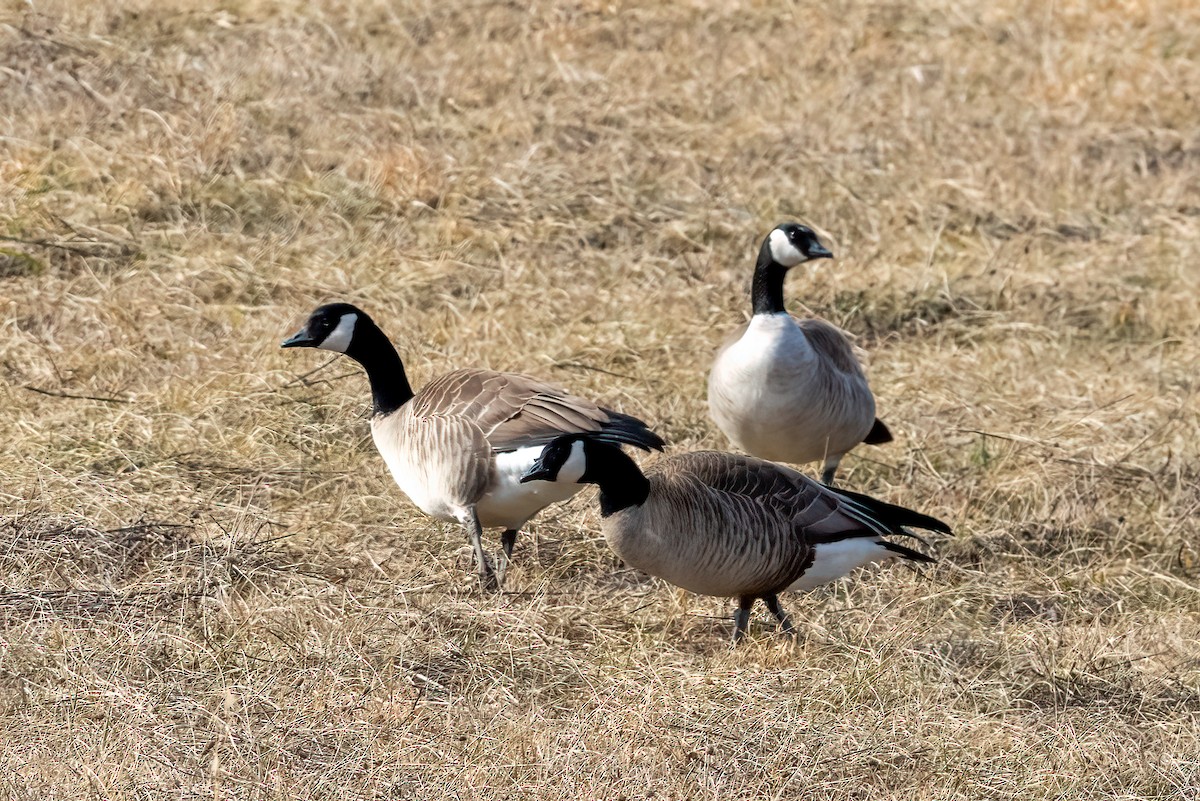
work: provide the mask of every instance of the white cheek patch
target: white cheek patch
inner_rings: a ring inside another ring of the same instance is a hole
[[[343,314],[336,328],[316,347],[345,354],[352,340],[358,315],[354,313]]]
[[[510,475],[514,483],[531,468],[542,455],[545,446],[527,446],[511,451],[499,453],[494,456],[498,473]],[[586,465],[582,441],[575,441],[572,445],[570,454],[559,470],[555,479],[548,483],[577,484],[585,471]],[[540,479],[528,483],[535,484],[543,483],[545,479]]]
[[[783,231],[775,228],[769,236],[769,246],[773,260],[784,267],[793,267],[805,261],[806,257],[794,246]]]
[[[578,483],[586,471],[586,458],[584,454],[584,444],[582,440],[577,440],[572,444],[571,453],[559,472],[557,482],[562,483]]]

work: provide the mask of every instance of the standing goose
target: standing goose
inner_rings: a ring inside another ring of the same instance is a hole
[[[499,583],[483,552],[481,527],[503,527],[504,568],[510,558],[519,528],[531,517],[549,504],[568,499],[582,487],[568,480],[582,472],[582,465],[567,464],[564,483],[520,483],[521,476],[539,456],[544,445],[563,434],[588,432],[604,443],[632,445],[644,449],[661,449],[664,441],[636,418],[606,409],[529,376],[481,369],[459,369],[431,380],[418,393],[410,386],[401,359],[389,339],[365,312],[345,302],[317,307],[301,330],[282,343],[280,347],[312,347],[343,353],[360,363],[368,374],[373,400],[371,427],[374,442],[400,489],[425,513],[439,519],[459,522],[466,530],[484,589],[498,589]]]
[[[611,549],[628,564],[692,592],[738,598],[733,637],[735,643],[744,635],[754,601],[761,598],[786,632],[795,630],[777,598],[782,590],[808,591],[876,560],[897,556],[917,562],[933,562],[933,558],[882,537],[887,534],[914,537],[904,526],[949,533],[949,527],[937,519],[856,493],[828,488],[794,470],[755,458],[719,452],[695,452],[660,458],[650,474],[643,474],[630,456],[588,434],[565,435],[549,444],[521,481],[575,480],[598,485],[603,534]]]
[[[787,313],[783,300],[783,283],[789,269],[812,259],[832,258],[832,253],[823,246],[810,228],[794,223],[783,223],[770,232],[760,249],[752,281],[752,317],[717,353],[708,381],[709,414],[734,445],[759,458],[798,464],[822,460],[822,482],[831,486],[841,458],[859,443],[880,444],[893,440],[885,424],[875,417],[875,402],[864,374],[843,332],[828,322],[813,318],[797,320]]]

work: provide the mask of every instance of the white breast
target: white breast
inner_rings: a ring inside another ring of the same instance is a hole
[[[483,526],[500,526],[516,529],[521,527],[529,518],[548,505],[568,499],[584,486],[577,483],[584,473],[585,461],[581,442],[575,442],[571,455],[560,471],[558,480],[554,482],[540,481],[520,483],[519,478],[529,470],[542,452],[543,446],[533,446],[496,454],[493,479],[488,489],[478,503],[477,510]]]
[[[800,464],[844,453],[862,440],[874,418],[874,402],[861,376],[846,378],[826,365],[790,314],[755,315],[743,336],[719,353],[710,375],[708,396],[711,415],[718,426],[736,446],[759,458]]]
[[[794,389],[798,383],[802,386],[808,368],[816,357],[807,338],[791,316],[785,313],[755,315],[740,338],[722,351],[714,365],[713,380],[732,393],[769,403],[789,403],[794,395]]]
[[[429,459],[421,459],[414,449],[403,447],[401,438],[397,436],[393,427],[376,420],[372,420],[372,433],[377,449],[384,460],[394,480],[402,492],[422,511],[429,516],[446,521],[461,521],[463,510],[453,503],[453,494],[446,491],[444,477],[433,469]]]
[[[797,462],[820,458],[821,452],[802,460],[794,452],[797,435],[790,429],[799,428],[809,421],[804,402],[813,373],[814,352],[804,335],[789,314],[755,315],[741,338],[724,349],[714,363],[709,382],[709,404],[712,417],[719,427],[738,447],[762,458]],[[798,432],[802,440],[812,439],[813,433]]]

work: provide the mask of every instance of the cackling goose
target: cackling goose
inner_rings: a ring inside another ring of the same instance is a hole
[[[934,562],[931,558],[908,547],[885,539],[884,535],[917,537],[904,529],[908,526],[949,533],[949,526],[934,518],[856,493],[828,488],[792,469],[752,457],[719,452],[697,452],[661,457],[646,475],[629,456],[589,434],[564,435],[549,444],[521,481],[569,480],[598,484],[603,535],[613,551],[629,565],[695,593],[738,598],[733,637],[735,642],[744,635],[754,601],[761,598],[789,634],[794,629],[777,596],[783,590],[806,591],[839,578],[870,562],[897,556],[917,562]]]
[[[351,304],[338,303],[317,307],[301,330],[282,343],[281,347],[312,347],[343,353],[359,362],[367,371],[373,399],[371,429],[374,441],[399,488],[426,514],[463,525],[473,548],[482,586],[494,590],[499,584],[481,545],[481,527],[503,527],[504,569],[511,554],[519,528],[545,506],[569,498],[582,487],[568,480],[582,473],[582,465],[566,464],[564,482],[524,482],[520,478],[541,454],[543,445],[564,434],[588,432],[600,442],[661,450],[664,441],[638,419],[602,407],[549,384],[524,375],[481,369],[459,369],[431,380],[414,393],[401,360],[389,339],[366,313]]]
[[[787,313],[783,300],[783,281],[789,269],[810,260],[833,257],[807,226],[785,222],[770,232],[760,249],[752,281],[752,318],[718,351],[708,380],[708,408],[717,425],[736,446],[759,458],[798,464],[823,460],[822,482],[831,486],[841,458],[859,443],[880,444],[893,440],[886,426],[875,417],[875,402],[864,374],[843,332],[828,322],[813,318],[797,320]]]

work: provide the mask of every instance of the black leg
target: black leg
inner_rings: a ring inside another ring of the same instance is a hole
[[[518,529],[506,529],[501,536],[501,541],[504,553],[507,559],[511,559],[512,554],[519,531]]]
[[[773,594],[761,596],[761,597],[770,612],[778,619],[781,629],[786,633],[795,637],[795,629],[789,615],[781,606],[777,595]]]
[[[497,579],[499,586],[503,586],[509,564],[518,533],[518,529],[508,529],[503,532],[501,537],[502,551],[502,556],[498,571]]]
[[[494,571],[485,554],[482,543],[482,528],[475,510],[471,508],[469,518],[464,521],[464,526],[467,530],[469,540],[473,549],[481,587],[485,591],[497,591],[499,587]]]
[[[834,487],[834,478],[841,459],[831,462],[827,460],[823,467],[823,471],[821,475],[821,482],[828,487]]]
[[[754,596],[744,596],[738,598],[738,608],[734,613],[734,629],[732,639],[732,644],[736,645],[744,636],[748,627],[751,610],[756,599]]]

